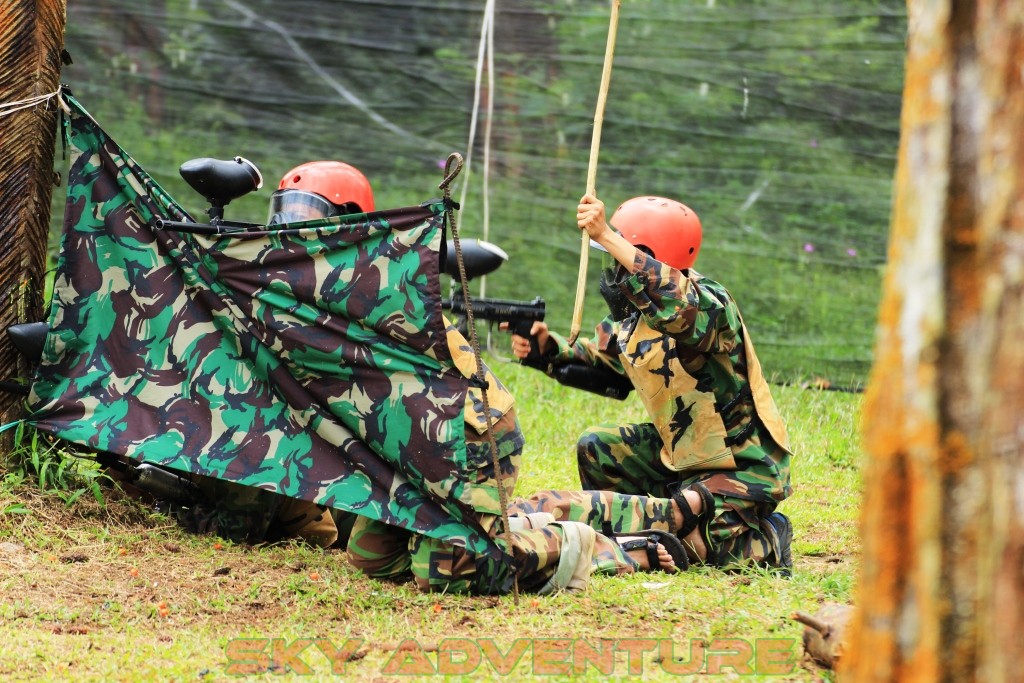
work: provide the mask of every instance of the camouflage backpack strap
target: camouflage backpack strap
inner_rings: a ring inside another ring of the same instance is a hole
[[[439,187],[443,192],[446,219],[451,228],[456,260],[466,314],[466,322],[475,362],[475,372],[470,381],[480,389],[484,415],[491,415],[487,389],[488,385],[480,352],[479,342],[477,337],[465,268],[454,210],[456,206],[451,197],[451,183],[461,170],[463,165],[463,157],[457,153],[451,153],[448,158],[445,167],[445,177]],[[506,488],[499,460],[499,455],[490,419],[488,418],[486,436],[491,454],[495,475],[498,480],[498,491],[502,525],[502,532],[497,536],[504,536],[508,548],[511,548],[510,529]],[[518,605],[519,595],[517,576],[513,572],[513,592],[515,604]]]

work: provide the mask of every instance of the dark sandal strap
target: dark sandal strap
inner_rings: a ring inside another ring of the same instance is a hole
[[[661,569],[661,564],[659,560],[657,550],[658,542],[653,539],[649,536],[642,536],[623,542],[619,543],[621,549],[625,552],[639,549],[643,549],[646,554],[648,563],[649,571],[657,571]]]
[[[648,561],[648,566],[650,571],[663,571],[657,552],[658,543],[649,536],[646,540],[647,542],[645,548]]]
[[[647,556],[649,571],[666,571],[661,564],[658,553],[658,546],[662,545],[673,559],[677,571],[684,571],[688,569],[689,563],[683,544],[670,533],[661,531],[653,532],[645,529],[645,531],[635,532],[638,536],[623,542],[615,539],[622,549],[627,552],[632,550],[643,549]],[[617,536],[631,536],[633,533],[625,532]]]
[[[683,525],[676,534],[679,539],[684,538],[697,528],[704,519],[709,519],[714,509],[714,498],[703,484],[697,483],[684,490],[692,490],[698,493],[703,503],[701,515],[695,514],[687,501],[682,489],[677,486],[673,486],[669,490],[671,497],[676,503],[683,515]]]

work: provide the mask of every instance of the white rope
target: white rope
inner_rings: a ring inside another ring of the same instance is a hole
[[[487,85],[488,101],[487,113],[485,121],[483,173],[482,224],[482,234],[485,242],[489,235],[489,188],[490,166],[491,126],[493,115],[494,90],[495,84],[493,61],[493,45],[495,0],[487,0],[484,10],[478,50],[474,88],[474,95],[463,175],[463,184],[460,195],[460,206],[465,207],[471,175],[471,164],[479,116],[482,85],[482,76],[486,66],[488,77]],[[480,297],[485,296],[486,284],[486,277],[480,277]]]
[[[12,102],[4,103],[0,103],[0,117],[8,115],[18,111],[34,107],[49,100],[54,97],[58,96],[60,92],[60,88],[50,93]]]
[[[475,144],[477,123],[478,123],[486,45],[486,37],[491,28],[494,0],[487,0],[484,11],[480,35],[476,65],[476,71],[474,85],[474,92],[469,131],[463,171],[461,175],[463,183],[459,199],[460,206],[465,206],[471,170],[473,152]]]
[[[494,37],[493,0],[491,0],[492,8],[491,7],[492,17],[488,25],[490,29],[487,34],[487,63],[488,85],[487,116],[485,122],[484,151],[484,167],[483,198],[484,204],[483,237],[486,241],[489,236],[489,182],[491,166],[490,159],[495,95],[494,58]]]

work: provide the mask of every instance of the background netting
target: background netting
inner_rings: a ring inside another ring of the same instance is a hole
[[[552,329],[569,332],[581,244],[574,209],[586,183],[594,116],[609,25],[610,3],[605,0],[354,0],[94,0],[69,4],[65,46],[75,63],[64,68],[62,80],[106,130],[192,214],[200,217],[207,204],[178,177],[178,165],[191,158],[244,156],[261,167],[265,188],[227,206],[228,219],[263,221],[276,182],[292,167],[313,159],[341,159],[363,169],[375,187],[378,209],[416,204],[439,195],[443,161],[454,150],[470,160],[455,186],[454,198],[466,198],[460,216],[461,236],[488,239],[510,253],[509,262],[485,280],[487,297],[546,300]],[[870,365],[881,274],[885,261],[893,174],[898,138],[907,11],[902,0],[864,0],[824,3],[802,0],[622,0],[597,173],[597,193],[612,210],[631,195],[658,194],[683,200],[701,215],[706,235],[697,270],[725,284],[739,301],[767,373],[775,381],[798,382],[821,377],[836,386],[860,386]],[[596,288],[602,256],[592,252],[583,328],[586,336],[607,309]]]

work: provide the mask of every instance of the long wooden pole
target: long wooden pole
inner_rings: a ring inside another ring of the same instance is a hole
[[[596,194],[596,174],[604,112],[610,80],[615,47],[619,10],[621,0],[612,0],[609,27],[599,92],[596,107],[586,185],[586,194]],[[579,336],[582,320],[582,312],[586,286],[590,244],[589,236],[586,231],[582,231],[580,261],[575,302],[570,332],[568,341],[571,345]]]

